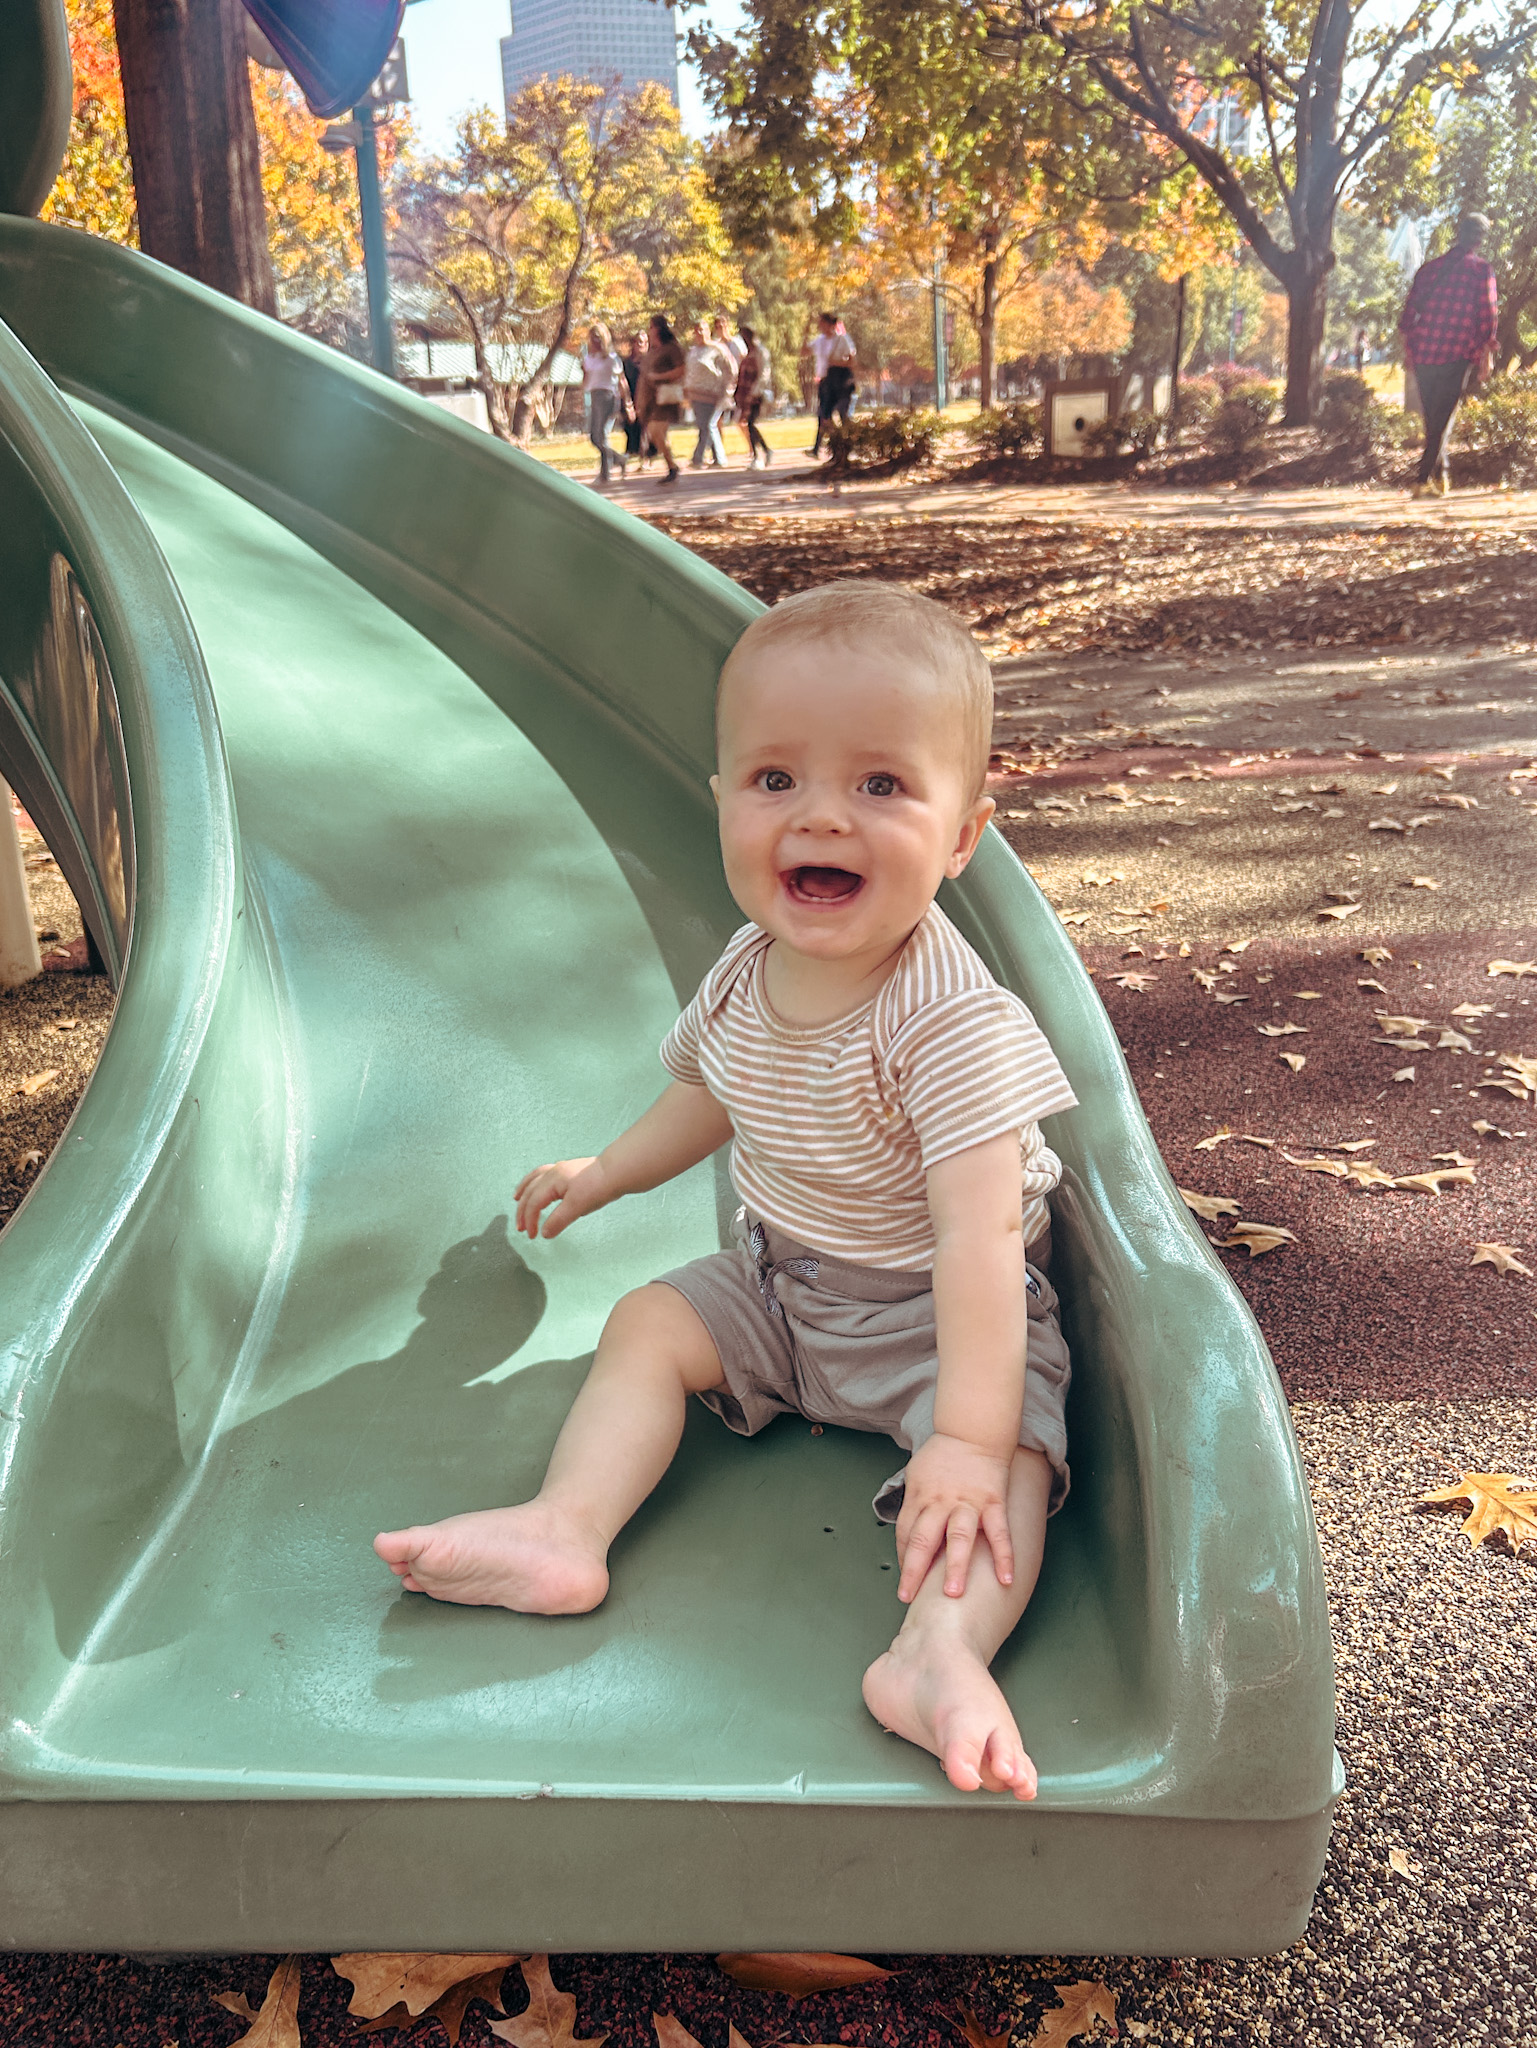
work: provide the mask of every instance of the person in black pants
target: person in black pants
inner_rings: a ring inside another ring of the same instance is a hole
[[[1443,494],[1450,488],[1446,444],[1457,404],[1471,380],[1481,384],[1491,372],[1498,321],[1497,288],[1493,266],[1479,253],[1490,225],[1482,215],[1469,214],[1460,221],[1451,250],[1421,266],[1413,279],[1400,322],[1407,361],[1416,376],[1425,424],[1425,440],[1414,495]]]

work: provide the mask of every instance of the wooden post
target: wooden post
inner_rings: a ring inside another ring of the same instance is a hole
[[[276,313],[276,300],[260,177],[259,148],[249,88],[243,10],[239,0],[113,0],[138,213],[139,241],[144,252],[265,313]]]

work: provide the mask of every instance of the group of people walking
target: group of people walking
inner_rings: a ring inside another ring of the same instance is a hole
[[[697,434],[689,467],[727,466],[721,428],[733,422],[744,432],[751,467],[768,467],[773,453],[758,424],[763,409],[773,398],[773,366],[768,349],[750,324],[741,323],[734,334],[724,315],[693,323],[685,344],[663,315],[653,315],[645,333],[631,333],[617,352],[609,328],[597,321],[589,328],[582,363],[589,438],[599,455],[601,483],[626,478],[632,460],[644,469],[654,455],[665,463],[665,481],[675,483],[682,471],[671,447],[671,433],[690,418]],[[818,455],[835,419],[847,420],[855,398],[855,350],[845,326],[834,312],[823,312],[812,344],[817,376],[817,431],[811,454]],[[610,435],[621,426],[626,437],[622,451],[611,446]]]

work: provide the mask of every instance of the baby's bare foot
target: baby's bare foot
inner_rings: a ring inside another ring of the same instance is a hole
[[[1038,1778],[1002,1692],[972,1646],[957,1631],[908,1629],[868,1668],[863,1683],[864,1702],[881,1725],[938,1756],[952,1785],[961,1790],[1008,1791],[1021,1800],[1035,1798]]]
[[[524,1613],[571,1614],[589,1611],[603,1601],[609,1582],[602,1542],[567,1515],[537,1500],[516,1507],[455,1515],[434,1524],[383,1533],[375,1538],[374,1548],[408,1590],[459,1604],[497,1605]]]

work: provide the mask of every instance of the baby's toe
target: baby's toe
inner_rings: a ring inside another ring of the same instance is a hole
[[[998,1729],[991,1734],[982,1762],[982,1778],[987,1789],[1010,1792],[1020,1799],[1034,1798],[1036,1791],[1036,1775],[1032,1764],[1012,1730]]]

